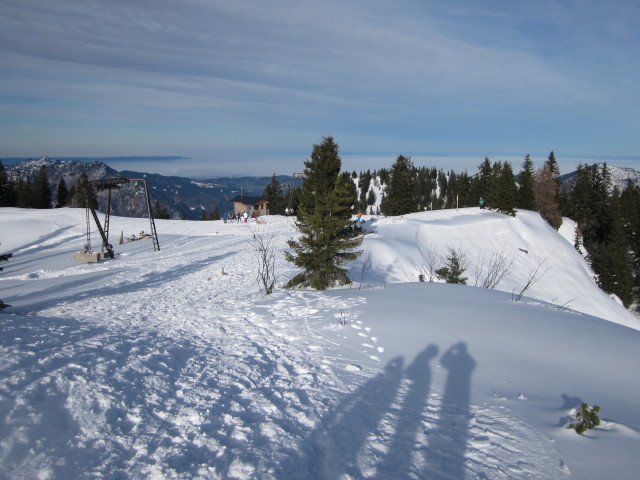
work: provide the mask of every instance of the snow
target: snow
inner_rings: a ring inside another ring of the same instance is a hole
[[[0,314],[0,479],[130,478],[135,479],[354,479],[358,478],[429,479],[635,479],[640,465],[640,418],[636,412],[640,395],[640,320],[595,286],[592,272],[574,246],[570,221],[557,233],[532,212],[519,212],[515,218],[476,209],[437,211],[388,218],[367,216],[364,255],[350,266],[353,287],[322,292],[281,288],[297,271],[280,253],[296,233],[292,218],[268,216],[263,224],[156,220],[161,250],[155,253],[150,239],[115,245],[116,258],[95,264],[76,263],[72,257],[85,244],[83,209],[31,210],[0,208],[0,251],[14,254],[0,275],[0,298],[13,306]],[[432,252],[446,254],[449,247],[466,253],[468,286],[418,281],[420,273],[429,278]],[[277,289],[268,296],[259,291],[253,235],[271,237],[277,247]],[[603,424],[581,436],[566,428],[576,407],[582,402],[600,405]],[[490,257],[513,259],[512,270],[493,290],[473,286],[485,277]],[[130,236],[148,228],[148,219],[111,217],[112,237]],[[513,298],[538,266],[542,275],[517,303]],[[99,246],[95,230],[92,243]]]

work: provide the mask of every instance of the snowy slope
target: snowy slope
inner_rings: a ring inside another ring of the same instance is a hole
[[[157,221],[161,250],[155,253],[148,239],[116,246],[116,258],[99,264],[77,264],[72,257],[84,244],[84,211],[66,209],[51,211],[0,209],[0,251],[15,253],[0,275],[0,298],[14,306],[0,314],[0,470],[1,479],[140,478],[292,478],[344,478],[565,479],[636,478],[639,466],[640,426],[637,411],[640,389],[637,319],[593,286],[588,268],[566,240],[525,211],[515,219],[477,210],[421,213],[400,218],[370,219],[363,248],[369,252],[369,266],[360,260],[352,265],[354,288],[324,292],[277,289],[272,296],[260,294],[255,276],[253,234],[272,237],[280,252],[295,233],[291,218],[267,217],[265,225],[213,222]],[[494,290],[416,281],[428,248],[461,247],[468,251],[470,284],[482,254],[474,245],[519,255],[513,273]],[[582,437],[565,428],[572,409],[582,401],[602,406],[603,425]],[[550,267],[522,301],[513,303],[511,293],[542,257]],[[128,236],[148,229],[148,220],[114,217],[110,230]],[[277,267],[279,287],[296,272],[280,255]],[[570,311],[558,306],[573,298]]]
[[[364,247],[371,252],[372,274],[371,280],[376,283],[418,282],[421,274],[427,279],[432,278],[430,265],[441,266],[439,258],[446,255],[450,248],[463,253],[466,257],[468,284],[480,286],[489,273],[492,260],[503,259],[506,265],[511,265],[511,272],[502,279],[495,288],[509,293],[521,291],[530,276],[537,272],[539,279],[525,293],[533,298],[604,318],[635,328],[640,328],[638,317],[614,305],[609,297],[597,287],[593,280],[594,274],[573,246],[575,225],[565,218],[566,223],[574,225],[562,229],[565,236],[559,235],[535,212],[520,211],[515,218],[492,211],[473,208],[456,210],[439,210],[376,220],[370,228],[374,233],[368,236]]]

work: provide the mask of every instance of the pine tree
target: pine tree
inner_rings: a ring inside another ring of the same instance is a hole
[[[470,177],[466,171],[460,175],[458,183],[458,189],[459,207],[471,207],[477,205],[476,200],[472,194],[472,183]]]
[[[170,213],[167,208],[161,205],[156,198],[153,209],[153,214],[154,218],[159,219],[170,219]],[[203,209],[200,220],[206,220],[206,213]]]
[[[487,206],[491,207],[495,205],[495,195],[497,191],[496,163],[492,168],[491,162],[487,156],[484,160],[478,167],[478,174],[473,178],[472,185],[472,190],[474,198],[474,204],[477,205],[480,198],[484,199]]]
[[[625,229],[625,235],[629,246],[632,263],[632,267],[634,274],[634,301],[640,307],[640,186],[631,184],[624,189],[621,195],[620,204],[622,222]]]
[[[535,196],[533,184],[534,169],[532,161],[529,154],[527,154],[522,165],[522,169],[519,174],[518,179],[520,186],[518,192],[518,199],[517,206],[522,209],[529,210],[535,210]]]
[[[322,143],[313,146],[311,158],[305,162],[296,226],[301,235],[298,240],[292,240],[288,242],[294,253],[286,252],[286,259],[304,270],[288,282],[287,287],[310,287],[316,289],[323,289],[351,283],[346,271],[342,266],[358,257],[361,252],[355,250],[362,242],[361,238],[346,233],[352,223],[350,212],[357,200],[349,191],[349,178],[340,174],[341,162],[337,146],[332,137],[324,137]]]
[[[86,172],[82,172],[72,187],[69,192],[70,206],[76,208],[89,208],[98,209],[98,200],[93,185],[92,185]]]
[[[261,196],[269,202],[269,214],[274,215],[283,215],[285,212],[285,201],[283,187],[277,179],[274,172],[270,183],[265,188]]]
[[[56,207],[59,208],[67,206],[68,202],[69,192],[65,182],[64,177],[61,177],[58,183],[56,194]]]
[[[16,196],[16,206],[19,208],[33,208],[34,202],[34,194],[33,187],[30,176],[23,178],[19,171],[17,175]]]
[[[629,254],[629,247],[623,225],[620,204],[620,197],[617,187],[612,196],[610,204],[611,211],[603,227],[603,238],[598,242],[591,245],[592,268],[598,273],[599,284],[604,291],[617,295],[623,303],[625,307],[629,307],[633,300],[633,288],[634,284],[632,266],[632,260]]]
[[[497,183],[498,187],[495,196],[495,207],[502,213],[515,216],[515,208],[518,197],[518,191],[513,172],[510,162],[506,161],[501,166],[498,162],[499,172],[497,179]]]
[[[0,161],[0,207],[11,207],[16,206],[16,199],[15,188],[13,183],[9,177],[1,160]]]
[[[435,272],[438,276],[446,281],[446,283],[459,284],[466,284],[468,278],[461,275],[466,271],[465,254],[452,248],[449,248],[446,258],[446,264]]]
[[[389,182],[385,191],[385,196],[381,206],[382,213],[387,216],[396,216],[416,212],[418,207],[416,195],[416,182],[413,171],[414,167],[410,157],[399,155],[396,160],[391,169]]]
[[[209,215],[209,220],[219,220],[221,219],[220,210],[218,206],[216,205],[213,210]]]
[[[48,209],[52,208],[52,204],[51,189],[46,169],[45,165],[41,166],[33,183],[33,208]]]
[[[552,150],[549,155],[545,164],[551,173],[552,178],[559,186],[560,182],[560,172],[557,160],[556,161],[555,155]]]

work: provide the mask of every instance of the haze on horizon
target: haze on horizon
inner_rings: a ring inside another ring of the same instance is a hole
[[[552,149],[565,173],[581,162],[598,161],[640,169],[640,61],[639,4],[631,0],[619,0],[607,4],[594,0],[524,2],[383,0],[349,2],[293,0],[232,2],[149,0],[77,1],[0,0],[0,57],[3,67],[0,77],[0,157],[81,157],[151,155],[175,155],[188,158],[178,161],[118,165],[113,168],[192,176],[301,172],[303,162],[324,135],[332,135],[341,148],[344,170],[389,167],[398,154],[411,156],[418,165],[473,172],[485,156],[495,160],[510,160],[516,170],[527,153],[540,165]]]

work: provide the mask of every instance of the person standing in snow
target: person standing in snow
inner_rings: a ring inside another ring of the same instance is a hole
[[[479,208],[481,209],[485,209],[485,201],[483,197],[480,197],[479,202]]]

